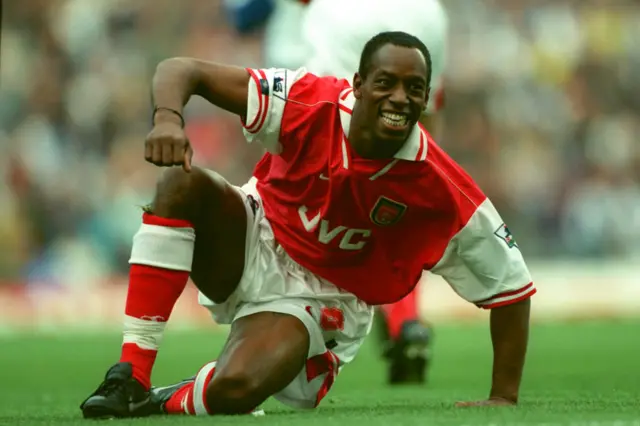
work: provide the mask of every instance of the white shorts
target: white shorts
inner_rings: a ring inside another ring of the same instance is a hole
[[[199,294],[199,303],[210,310],[216,322],[228,325],[237,319],[259,312],[276,312],[296,316],[306,327],[310,337],[310,346],[306,366],[288,386],[274,396],[278,401],[296,408],[314,408],[327,393],[341,368],[353,360],[363,341],[372,328],[373,308],[350,293],[339,289],[334,285],[312,273],[289,257],[275,239],[269,222],[264,215],[254,178],[238,190],[244,199],[248,218],[244,273],[237,289],[223,304],[216,304],[203,295]]]

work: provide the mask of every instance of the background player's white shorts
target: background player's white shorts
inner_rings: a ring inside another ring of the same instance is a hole
[[[283,390],[273,396],[281,402],[297,408],[314,408],[328,391],[341,368],[353,359],[371,328],[373,316],[373,308],[350,293],[341,290],[310,272],[290,258],[275,240],[270,223],[264,215],[260,198],[255,187],[255,178],[238,190],[244,199],[248,217],[244,274],[236,291],[223,304],[216,304],[203,295],[199,295],[199,303],[208,308],[218,323],[229,324],[239,318],[259,312],[276,312],[292,315],[301,320],[309,332],[310,344],[306,368]]]

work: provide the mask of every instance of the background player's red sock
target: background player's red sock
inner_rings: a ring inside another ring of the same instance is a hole
[[[194,229],[188,221],[163,218],[145,213],[141,227],[134,238],[130,263],[129,284],[125,310],[122,351],[120,361],[132,363],[134,377],[148,389],[155,358],[164,333],[164,329],[175,304],[186,285],[190,274],[195,238]]]
[[[386,320],[387,330],[391,339],[394,340],[399,336],[402,326],[406,321],[417,320],[419,319],[418,299],[418,286],[416,286],[412,292],[399,301],[392,304],[382,305],[382,310]]]

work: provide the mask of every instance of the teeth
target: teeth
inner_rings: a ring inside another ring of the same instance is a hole
[[[384,122],[391,126],[402,127],[406,125],[407,121],[407,116],[403,114],[388,113],[386,112],[381,114]]]
[[[383,116],[389,118],[393,120],[398,120],[405,119],[406,117],[406,115],[402,114],[400,114],[384,112],[385,113],[382,113]]]

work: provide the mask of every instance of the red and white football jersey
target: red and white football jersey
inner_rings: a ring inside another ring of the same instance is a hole
[[[524,299],[535,293],[531,277],[516,243],[492,204],[467,174],[433,142],[426,131],[417,125],[406,143],[393,159],[372,160],[359,157],[351,147],[347,137],[355,98],[347,80],[315,76],[302,69],[295,71],[280,69],[248,69],[251,74],[245,134],[249,142],[258,141],[269,150],[256,167],[254,174],[266,217],[270,222],[277,241],[294,260],[314,273],[370,304],[385,304],[399,300],[413,289],[425,269],[441,275],[461,297],[481,307],[492,308]]]

